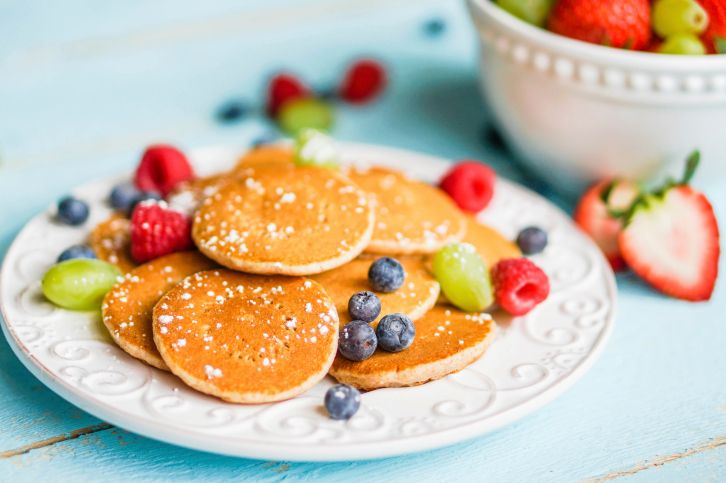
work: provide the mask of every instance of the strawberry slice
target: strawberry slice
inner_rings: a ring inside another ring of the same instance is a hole
[[[624,210],[628,208],[638,195],[639,191],[635,184],[629,181],[609,179],[600,182],[590,187],[582,196],[575,210],[573,217],[575,221],[595,242],[601,249],[615,271],[622,271],[626,269],[626,264],[621,255],[618,240],[618,236],[623,226],[622,220],[616,219],[609,214],[608,209]],[[607,200],[607,205],[603,200],[604,196]]]
[[[623,258],[635,273],[655,288],[668,296],[693,302],[709,300],[713,292],[718,273],[718,261],[720,253],[718,225],[711,205],[703,194],[696,191],[687,184],[698,162],[698,154],[691,157],[685,178],[680,184],[670,183],[660,191],[640,197],[628,212],[626,225],[618,239]]]

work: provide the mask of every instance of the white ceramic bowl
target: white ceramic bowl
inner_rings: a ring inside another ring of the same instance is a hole
[[[504,136],[519,157],[551,183],[569,192],[579,191],[585,184],[606,176],[618,174],[644,180],[664,173],[679,174],[689,153],[696,148],[702,151],[701,179],[722,175],[726,170],[726,55],[700,56],[673,56],[613,49],[570,39],[530,25],[510,15],[488,0],[467,0],[481,43],[481,80],[484,94],[498,120]]]

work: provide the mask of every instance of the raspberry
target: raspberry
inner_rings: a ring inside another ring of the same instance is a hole
[[[525,258],[502,260],[493,267],[491,274],[495,298],[501,307],[513,315],[525,315],[548,297],[550,288],[548,277],[542,270],[529,260]]]
[[[142,191],[156,191],[165,197],[178,183],[194,179],[194,173],[184,154],[173,146],[159,145],[148,147],[145,152],[135,174],[134,182],[137,188]]]
[[[345,75],[339,89],[339,95],[344,101],[361,104],[370,101],[382,92],[386,83],[386,74],[384,66],[375,60],[360,60],[351,65]]]
[[[164,255],[189,249],[194,246],[190,236],[191,222],[187,216],[180,212],[169,208],[166,202],[162,201],[149,200],[141,203],[136,207],[131,218],[130,229],[131,253],[136,262],[143,263]]]
[[[269,83],[267,97],[267,113],[272,118],[276,118],[283,105],[293,100],[308,97],[310,96],[310,91],[299,79],[294,76],[289,74],[282,73],[273,76]]]
[[[453,167],[440,181],[440,186],[456,203],[462,210],[473,213],[477,213],[488,206],[494,194],[494,189],[496,182],[496,172],[482,163],[471,160],[465,160]]]

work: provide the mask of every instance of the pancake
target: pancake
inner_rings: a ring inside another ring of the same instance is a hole
[[[170,206],[191,216],[201,205],[204,200],[213,195],[225,184],[239,176],[243,177],[249,168],[279,165],[289,165],[293,163],[294,155],[290,147],[274,145],[265,145],[253,148],[240,158],[233,169],[227,172],[183,182],[176,186],[173,191],[167,198]]]
[[[506,239],[498,232],[494,229],[480,223],[473,217],[469,217],[467,233],[462,242],[472,244],[487,266],[491,268],[499,261],[503,259],[514,258],[518,258],[522,256],[521,252],[516,244]]]
[[[229,174],[224,173],[183,182],[176,186],[172,192],[167,197],[169,206],[190,216],[196,212],[205,199],[213,195],[223,186],[229,182],[231,178]]]
[[[356,257],[368,245],[373,229],[373,209],[364,192],[337,171],[314,167],[285,166],[249,168],[237,182],[230,182],[205,201],[195,215],[192,230],[192,237],[200,251],[225,267],[250,273],[265,274],[302,275],[318,273],[341,266]]]
[[[370,291],[376,294],[381,302],[381,312],[379,316],[372,324],[375,328],[380,317],[393,313],[403,313],[414,321],[424,315],[436,302],[440,289],[438,282],[429,274],[423,261],[414,259],[405,259],[399,260],[403,266],[406,273],[406,278],[403,286],[397,291],[390,293],[375,292],[368,282],[368,270],[375,259],[355,259],[347,264],[332,270],[309,277],[321,284],[334,303],[342,326],[351,321],[347,308],[349,299],[357,292]]]
[[[195,251],[175,253],[157,258],[134,269],[112,288],[106,296],[102,306],[102,319],[115,342],[130,355],[160,369],[168,370],[153,341],[152,326],[152,317],[154,306],[165,293],[187,277],[198,272],[218,267],[217,264]]]
[[[89,240],[89,244],[99,259],[112,264],[119,268],[124,273],[128,273],[139,264],[132,258],[130,250],[130,238],[129,229],[130,221],[118,212],[111,215],[107,220],[98,224],[91,233]]]
[[[243,172],[249,168],[253,168],[265,166],[283,166],[292,164],[294,161],[294,153],[291,146],[284,146],[272,144],[258,146],[250,150],[238,160],[231,174]]]
[[[163,359],[172,372],[193,388],[231,402],[246,403],[262,403],[288,399],[304,392],[324,377],[333,361],[337,348],[339,324],[334,304],[319,284],[301,277],[261,276],[219,269],[190,276],[162,297],[154,310],[153,334],[156,344]]]
[[[427,254],[434,253],[448,243],[462,240],[466,232],[466,217],[448,196],[440,190],[423,182],[408,179],[401,173],[382,168],[373,168],[366,170],[352,168],[348,174],[352,181],[374,196],[376,203],[376,226],[366,252],[394,255],[399,254]]]
[[[450,307],[437,305],[424,316],[415,322],[416,336],[413,343],[409,348],[397,353],[390,353],[377,348],[371,357],[363,361],[353,362],[338,353],[329,373],[341,383],[348,384],[363,390],[369,390],[387,387],[401,387],[418,385],[435,380],[462,369],[482,356],[494,339],[496,332],[496,325],[487,314],[468,314]]]

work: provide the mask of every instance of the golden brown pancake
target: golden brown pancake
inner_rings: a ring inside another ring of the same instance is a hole
[[[365,252],[384,254],[422,254],[433,253],[448,243],[460,241],[466,233],[466,219],[462,212],[444,192],[423,182],[408,179],[402,173],[375,167],[367,170],[352,168],[348,174],[352,181],[374,196],[376,203],[376,226],[371,240]]]
[[[193,388],[231,402],[258,403],[277,401],[293,397],[309,389],[324,377],[333,361],[337,347],[339,324],[335,306],[320,285],[303,277],[261,276],[221,269],[199,273],[189,277],[166,294],[155,307],[153,325],[154,339],[162,357],[172,372]]]
[[[340,267],[309,277],[322,285],[335,304],[342,325],[351,321],[347,308],[349,299],[356,293],[363,291],[370,291],[376,294],[381,302],[381,312],[378,318],[371,324],[375,327],[379,318],[392,313],[403,313],[414,321],[424,315],[436,302],[440,288],[438,282],[429,274],[423,261],[415,259],[400,259],[406,273],[406,278],[403,286],[397,291],[390,293],[375,292],[368,282],[368,270],[375,259],[356,259]]]
[[[154,306],[165,293],[187,277],[198,272],[218,267],[218,265],[196,251],[175,253],[157,258],[134,269],[112,288],[106,296],[102,306],[102,315],[103,321],[115,342],[130,355],[160,369],[168,370],[153,341],[152,324],[152,317]]]
[[[123,273],[127,273],[139,265],[132,257],[130,250],[130,240],[129,227],[130,221],[118,212],[116,212],[108,219],[95,227],[90,236],[89,242],[98,259],[105,261],[114,265],[120,269]]]
[[[233,174],[243,172],[249,168],[280,165],[284,166],[294,163],[294,153],[291,146],[273,145],[261,145],[250,150],[241,158],[238,161],[232,172]]]
[[[340,382],[365,390],[369,390],[386,387],[399,387],[420,385],[460,370],[481,357],[496,336],[496,325],[487,314],[467,314],[451,307],[437,305],[415,322],[416,334],[413,344],[409,348],[397,353],[390,353],[378,348],[371,357],[363,361],[353,362],[338,353],[329,373]]]
[[[226,267],[251,273],[266,274],[305,275],[329,270],[344,264],[356,257],[368,244],[373,228],[373,210],[364,192],[337,171],[314,167],[284,166],[249,168],[238,182],[231,182],[205,201],[194,217],[192,236],[200,251]]]
[[[478,222],[474,217],[469,217],[467,233],[462,242],[472,244],[489,269],[502,259],[517,258],[522,256],[521,252],[516,244],[512,243],[495,230]]]
[[[213,195],[223,186],[229,182],[231,178],[229,174],[225,173],[207,177],[199,178],[189,181],[183,182],[176,186],[172,192],[167,197],[168,202],[171,207],[192,216],[201,205],[204,200]]]

